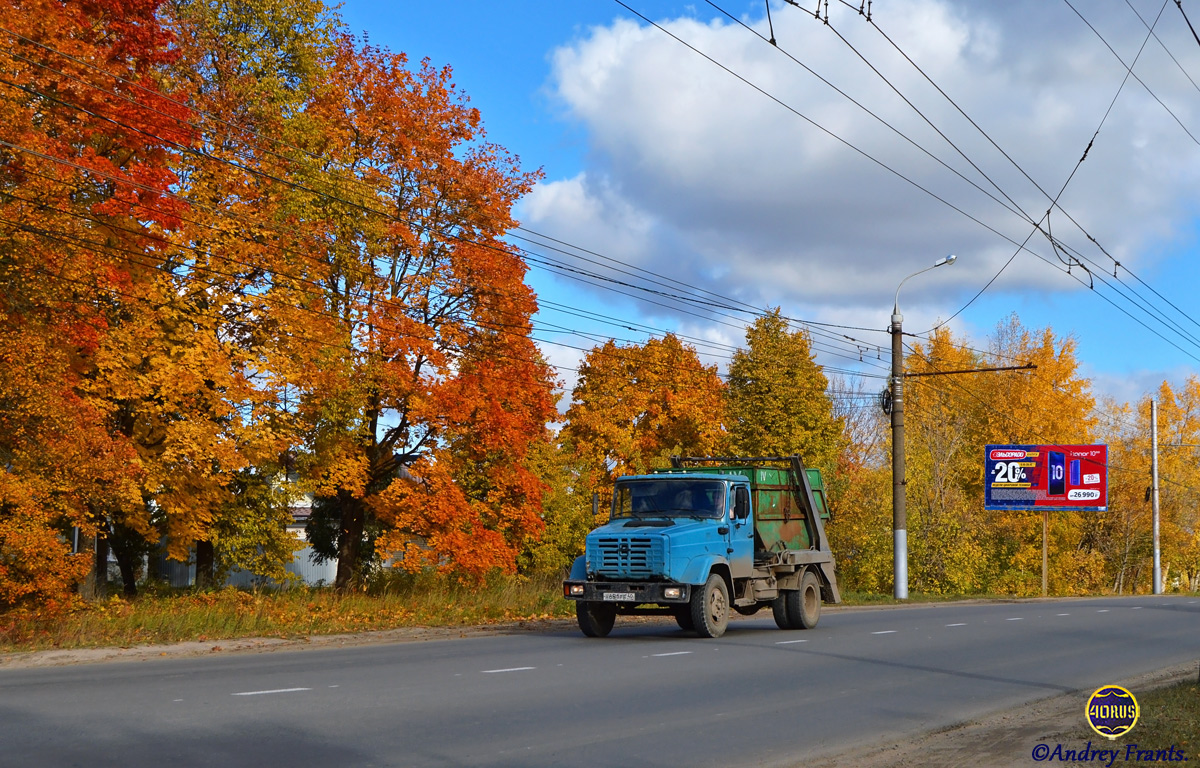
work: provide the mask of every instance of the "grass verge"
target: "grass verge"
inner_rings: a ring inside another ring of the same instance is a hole
[[[191,591],[141,596],[129,600],[117,597],[84,606],[68,614],[51,617],[17,613],[0,616],[0,652],[43,650],[53,648],[126,647],[135,645],[248,637],[299,637],[412,627],[483,625],[574,616],[574,605],[560,597],[559,579],[510,577],[493,579],[483,585],[465,586],[431,576],[390,580],[366,592],[341,595],[328,588],[302,588],[273,592],[249,592],[231,588],[204,592]]]

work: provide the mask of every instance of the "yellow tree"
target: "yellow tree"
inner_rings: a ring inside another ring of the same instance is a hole
[[[714,366],[704,366],[694,348],[670,334],[660,339],[652,338],[643,345],[620,346],[611,340],[589,351],[580,366],[578,379],[560,436],[572,455],[586,468],[590,480],[580,483],[580,491],[588,494],[595,489],[607,496],[614,478],[666,465],[670,454],[711,455],[722,453],[727,440],[724,430],[724,386]]]
[[[882,409],[879,394],[869,392],[861,381],[834,379],[832,389],[843,393],[833,401],[835,414],[845,426],[835,470],[826,479],[834,514],[827,529],[832,547],[837,557],[839,580],[847,591],[888,592],[892,582],[891,494],[891,476],[888,458],[888,416]]]
[[[1200,474],[1197,468],[1196,457],[1200,443],[1200,380],[1193,375],[1188,377],[1178,391],[1164,381],[1153,394],[1158,408],[1159,477],[1160,499],[1160,560],[1164,590],[1176,584],[1182,588],[1194,590],[1200,568]],[[1120,580],[1124,590],[1150,589],[1152,576],[1152,526],[1150,501],[1141,489],[1150,484],[1151,451],[1150,432],[1150,396],[1145,396],[1137,405],[1137,438],[1124,458],[1129,464],[1127,475],[1129,506],[1137,510],[1128,537],[1139,543],[1130,547],[1132,556],[1126,557],[1122,551]]]
[[[1014,314],[998,324],[988,344],[992,365],[1036,364],[1033,371],[982,374],[976,383],[979,396],[989,405],[976,411],[974,439],[979,448],[989,443],[1034,444],[1089,444],[1096,441],[1097,414],[1089,380],[1080,375],[1075,342],[1071,336],[1059,337],[1049,327],[1035,331],[1024,328]],[[1031,594],[1040,592],[1041,552],[1041,515],[1025,512],[989,512],[984,530],[990,578],[995,591]],[[1096,590],[1103,582],[1103,556],[1093,547],[1091,532],[1102,512],[1049,512],[1049,588],[1057,594],[1077,594]],[[976,475],[982,494],[982,454]]]
[[[934,593],[975,591],[981,587],[980,516],[981,498],[971,495],[965,479],[977,474],[982,452],[972,441],[970,415],[987,403],[977,400],[970,382],[960,382],[940,373],[978,368],[978,357],[944,327],[933,332],[926,345],[917,345],[906,362],[905,373],[909,375],[905,406],[907,471],[906,476],[910,563],[910,584],[915,590]]]
[[[1095,520],[1092,533],[1095,548],[1102,552],[1105,559],[1106,586],[1119,594],[1146,589],[1150,583],[1150,559],[1152,554],[1150,409],[1148,395],[1135,406],[1110,402],[1105,403],[1105,430],[1109,461],[1109,487],[1108,510]]]
[[[828,381],[813,355],[810,336],[803,330],[792,330],[777,308],[768,314],[756,319],[746,332],[746,348],[735,351],[729,370],[727,396],[727,425],[733,452],[739,455],[759,456],[799,454],[807,465],[820,468],[829,475],[840,453],[844,425],[835,413],[827,392]]]
[[[181,181],[179,195],[192,206],[172,238],[176,294],[188,298],[194,340],[187,346],[207,350],[216,372],[209,384],[221,393],[204,413],[194,413],[195,430],[207,419],[207,440],[216,462],[185,464],[183,473],[167,462],[168,476],[191,475],[194,499],[173,509],[160,504],[171,556],[182,559],[194,546],[197,584],[213,583],[217,573],[235,566],[279,579],[296,543],[285,527],[290,518],[288,499],[301,490],[281,482],[300,439],[286,404],[289,392],[270,366],[281,310],[269,297],[272,270],[286,261],[287,248],[311,249],[291,236],[296,228],[285,210],[301,194],[283,179],[296,158],[308,159],[300,148],[312,124],[302,109],[324,79],[338,30],[336,16],[318,0],[168,0],[165,15],[177,37],[180,55],[165,75],[187,97],[198,138],[197,150],[180,154],[176,165]]]
[[[906,363],[906,374],[935,374],[910,378],[906,407],[909,521],[912,579],[917,588],[934,591],[991,591],[1032,594],[1040,590],[1041,550],[1041,516],[1031,512],[987,512],[983,510],[983,447],[988,444],[1092,443],[1096,416],[1087,380],[1079,376],[1072,338],[1056,338],[1050,328],[1031,333],[1013,316],[997,325],[986,352],[973,350],[944,329],[934,332],[926,344],[916,346]],[[1093,590],[1103,579],[1103,557],[1092,545],[1089,522],[1099,513],[1054,513],[1051,518],[1051,589],[1062,594]],[[942,375],[954,371],[1028,363],[1038,366],[1034,371]]]

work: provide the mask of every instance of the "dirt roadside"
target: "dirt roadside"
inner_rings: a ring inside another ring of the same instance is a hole
[[[956,768],[969,765],[1005,767],[1038,765],[1031,756],[1033,747],[1041,742],[1079,748],[1085,745],[1069,743],[1083,721],[1082,711],[1090,690],[1042,699],[1029,705],[924,734],[917,734],[902,741],[878,741],[796,764],[809,768]],[[147,661],[152,659],[197,657],[233,653],[269,653],[313,649],[549,632],[576,631],[575,620],[541,620],[482,626],[406,628],[351,634],[293,638],[250,638],[114,648],[93,648],[0,654],[0,670],[39,668],[94,663]],[[1107,681],[1140,692],[1198,677],[1195,661],[1133,678]],[[638,621],[658,623],[671,620],[649,617]],[[834,610],[864,610],[869,608],[840,607]],[[921,608],[915,605],[898,608]]]
[[[820,759],[803,761],[804,768],[944,768],[958,768],[962,766],[1029,767],[1042,764],[1032,758],[1033,748],[1040,743],[1052,746],[1061,743],[1066,748],[1083,749],[1086,743],[1075,738],[1084,722],[1084,707],[1092,691],[1088,690],[1047,698],[1021,708],[996,713],[974,721],[913,737],[902,742],[883,742],[844,751]],[[1133,678],[1105,681],[1139,693],[1197,678],[1197,663],[1190,662]],[[1097,737],[1092,745],[1098,749],[1109,749],[1103,739]]]

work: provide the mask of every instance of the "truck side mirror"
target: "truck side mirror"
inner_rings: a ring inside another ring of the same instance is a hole
[[[734,517],[739,520],[744,520],[748,518],[750,514],[749,494],[746,489],[740,487],[735,489],[734,502]]]

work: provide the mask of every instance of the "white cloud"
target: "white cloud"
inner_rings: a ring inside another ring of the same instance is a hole
[[[1050,205],[1033,182],[1052,195],[1060,190],[1095,131],[1124,74],[1121,66],[1069,8],[1033,0],[995,4],[899,0],[874,6],[875,20],[1034,180],[1026,179],[861,18],[831,3],[832,29],[792,7],[781,7],[773,16],[778,44],[981,187],[976,190],[743,28],[726,20],[679,19],[662,22],[666,28],[893,170],[889,171],[701,58],[653,27],[622,20],[597,29],[553,54],[552,90],[570,118],[584,127],[590,145],[588,171],[572,178],[547,180],[521,206],[525,224],[692,284],[810,318],[843,317],[851,307],[860,325],[865,307],[877,318],[901,278],[953,250],[961,257],[957,266],[906,284],[902,304],[914,323],[930,321],[978,290],[1012,254],[1031,228],[984,193],[1040,217]],[[1114,257],[1135,268],[1148,264],[1142,253],[1152,244],[1175,235],[1194,212],[1200,150],[1169,114],[1131,79],[1061,201]],[[1187,126],[1200,129],[1196,91],[1151,39],[1136,70]],[[1129,62],[1146,32],[1123,2],[1088,3],[1083,12]],[[1036,258],[1022,253],[992,290],[1059,291],[1079,287]],[[834,35],[836,28],[1015,202],[1008,202]],[[1050,219],[1055,234],[1110,269],[1112,264],[1057,210]],[[1200,56],[1173,20],[1159,32],[1186,68],[1200,73]],[[993,233],[919,189],[917,184],[1002,234]],[[1053,263],[1058,260],[1040,235],[1029,246]],[[765,34],[765,20],[747,20]]]

